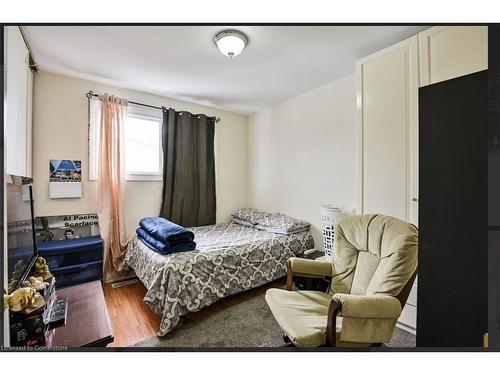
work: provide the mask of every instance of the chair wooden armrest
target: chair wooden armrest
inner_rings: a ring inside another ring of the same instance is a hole
[[[333,298],[330,303],[328,313],[328,318],[326,330],[326,339],[325,346],[336,347],[336,321],[338,313],[341,311],[342,303],[339,298]],[[287,262],[287,274],[286,289],[290,291],[292,290],[293,282],[293,274],[292,263],[289,259]]]
[[[338,298],[333,298],[330,303],[328,313],[328,317],[326,331],[326,339],[325,346],[336,347],[336,321],[338,313],[342,307],[342,303]]]

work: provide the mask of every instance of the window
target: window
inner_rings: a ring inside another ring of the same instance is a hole
[[[163,160],[161,140],[162,122],[161,112],[145,108],[133,106],[129,106],[127,118],[124,125],[125,137],[124,141],[125,145],[126,180],[145,181],[161,181],[163,172]],[[98,100],[90,100],[89,137],[89,180],[97,180],[99,165],[99,145],[100,133],[99,129],[100,119],[100,104]]]
[[[125,125],[125,153],[127,176],[127,180],[162,180],[162,159],[161,132],[162,126],[160,118],[129,113]]]

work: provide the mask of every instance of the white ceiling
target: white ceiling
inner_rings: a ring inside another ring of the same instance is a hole
[[[242,113],[252,113],[355,72],[355,60],[411,36],[426,28],[421,26],[239,26],[235,27],[219,26],[24,26],[36,63],[41,69],[180,99]],[[231,60],[220,53],[213,42],[213,38],[217,32],[227,28],[236,28],[249,36],[249,44],[242,54]]]

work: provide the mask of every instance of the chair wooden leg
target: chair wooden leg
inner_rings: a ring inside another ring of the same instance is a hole
[[[291,291],[293,286],[293,275],[291,262],[289,259],[287,262],[287,275],[286,286],[286,290]]]
[[[282,336],[285,343],[282,347],[295,347],[295,346],[288,336],[284,334]]]

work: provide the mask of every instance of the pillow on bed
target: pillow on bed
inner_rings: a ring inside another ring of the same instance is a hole
[[[255,225],[250,222],[233,217],[231,217],[231,219],[233,222],[244,226],[252,227]]]
[[[267,216],[259,220],[259,223],[255,227],[259,229],[274,233],[287,235],[300,232],[309,230],[310,226],[310,223],[284,214],[276,213]]]
[[[260,223],[264,219],[272,214],[253,208],[241,208],[234,212],[231,216],[232,220],[237,223],[243,225],[249,226],[253,226]]]

